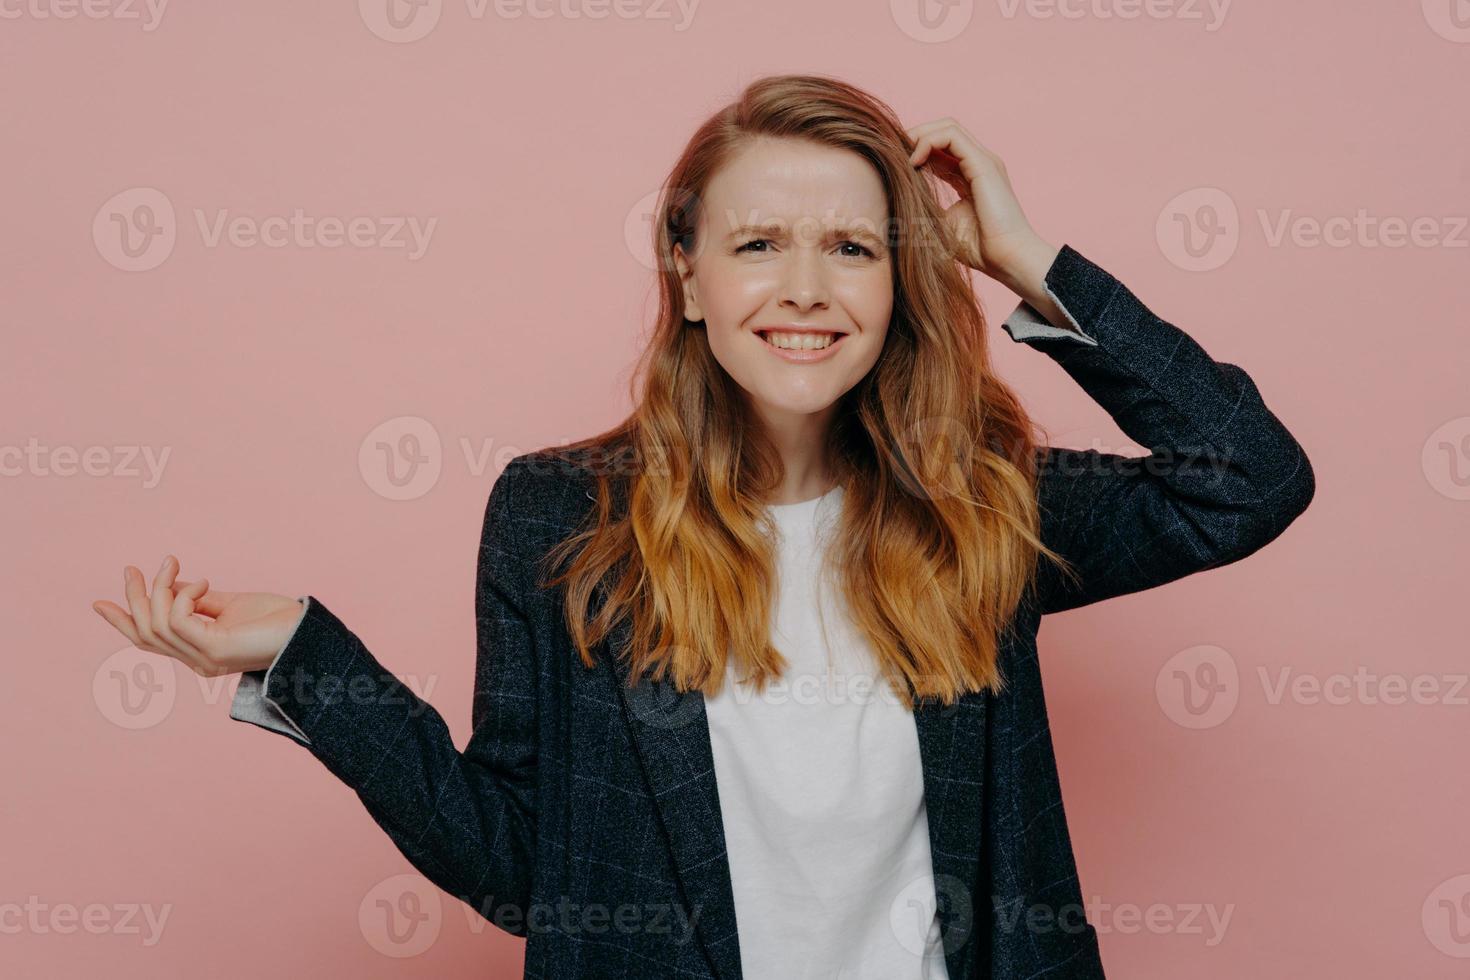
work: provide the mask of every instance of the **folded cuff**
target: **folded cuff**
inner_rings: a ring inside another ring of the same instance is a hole
[[[1017,342],[1039,339],[1065,339],[1088,346],[1098,346],[1099,340],[1085,331],[1082,325],[1104,308],[1111,295],[1111,282],[1105,277],[1097,277],[1095,267],[1069,246],[1064,244],[1044,277],[1044,291],[1055,302],[1070,325],[1070,329],[1049,323],[1030,303],[1022,301],[1002,324],[1002,328]]]
[[[312,744],[305,733],[267,693],[272,672],[279,663],[282,655],[295,637],[310,608],[310,595],[297,598],[302,604],[302,611],[290,635],[267,669],[242,672],[232,703],[229,717],[234,720],[250,723],[287,736],[304,745]]]

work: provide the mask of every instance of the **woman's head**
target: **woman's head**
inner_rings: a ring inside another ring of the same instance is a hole
[[[874,391],[899,391],[925,366],[915,356],[933,359],[938,373],[950,373],[951,358],[969,356],[983,320],[953,251],[933,181],[908,163],[912,144],[892,109],[849,83],[816,75],[787,75],[759,79],[696,130],[665,182],[655,226],[654,251],[661,258],[659,322],[648,353],[654,376],[667,353],[722,383],[707,388],[711,412],[741,420],[753,456],[766,462],[777,455],[771,438],[800,431],[821,439],[826,453],[836,456],[839,416],[857,400],[839,401],[865,379]],[[830,356],[814,364],[793,364],[770,352],[757,330],[766,324],[809,323],[850,331]],[[924,350],[916,349],[925,321],[954,325],[952,337],[934,336]],[[769,483],[768,463],[756,467],[762,488]]]
[[[760,78],[698,128],[665,182],[654,225],[660,296],[659,316],[634,378],[634,412],[618,427],[566,448],[570,456],[631,459],[631,472],[599,472],[595,526],[569,539],[555,556],[576,558],[566,574],[569,629],[583,657],[624,614],[633,619],[632,672],[672,676],[680,689],[718,690],[729,654],[760,684],[780,671],[785,659],[770,645],[771,525],[762,505],[784,476],[780,447],[810,439],[844,492],[840,532],[827,559],[840,567],[851,612],[900,698],[915,693],[951,699],[961,691],[999,688],[996,635],[1018,605],[1039,552],[1033,440],[1028,419],[1011,391],[991,373],[984,318],[943,217],[939,182],[908,163],[913,145],[891,108],[847,83],[811,74]],[[760,331],[785,323],[847,333],[832,350],[812,363],[792,363],[770,349]],[[589,627],[585,612],[598,581],[608,585],[607,601]]]
[[[701,329],[712,356],[739,387],[753,419],[767,430],[780,429],[788,436],[821,437],[829,428],[840,398],[866,376],[881,354],[893,308],[893,267],[885,231],[889,222],[887,192],[877,170],[858,152],[805,138],[758,135],[740,138],[704,186],[691,232],[672,244],[688,329]]]

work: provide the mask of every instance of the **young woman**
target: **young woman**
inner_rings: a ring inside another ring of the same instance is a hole
[[[291,736],[355,791],[414,867],[506,931],[527,937],[525,976],[549,978],[1101,978],[1096,932],[1084,919],[1034,646],[1039,618],[1239,560],[1278,536],[1314,496],[1310,462],[1241,368],[1219,362],[1074,248],[1047,244],[1028,224],[999,158],[948,117],[905,130],[884,104],[845,83],[813,75],[761,78],[698,129],[667,181],[656,224],[661,314],[639,372],[637,409],[617,428],[569,447],[526,453],[510,462],[488,494],[477,582],[478,655],[471,741],[459,752],[440,715],[406,688],[316,596],[217,592],[166,557],[149,592],[137,568],[124,569],[127,608],[99,601],[94,608],[141,649],[177,658],[202,675],[243,672],[230,716]],[[1151,455],[1141,458],[1039,445],[1018,399],[992,371],[985,323],[966,268],[997,278],[1023,299],[1002,329],[1055,361]],[[960,195],[947,209],[938,202],[939,180]]]

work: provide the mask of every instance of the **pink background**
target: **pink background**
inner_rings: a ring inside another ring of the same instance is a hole
[[[1318,2],[1174,7],[1126,19],[1127,0],[1054,7],[961,2],[928,34],[905,3],[700,4],[686,25],[678,6],[634,0],[599,20],[570,0],[551,18],[501,16],[459,0],[417,41],[384,27],[382,3],[169,4],[152,30],[141,6],[62,20],[53,0],[26,0],[0,26],[4,134],[2,529],[8,683],[1,688],[0,975],[57,976],[519,976],[524,946],[444,896],[409,957],[386,936],[376,899],[419,879],[354,796],[300,745],[226,717],[232,688],[130,648],[88,605],[120,599],[124,563],[152,576],[166,552],[219,587],[321,595],[384,662],[426,691],[462,747],[469,734],[476,546],[485,498],[506,458],[603,429],[626,412],[626,378],[654,304],[642,244],[650,194],[698,122],[761,73],[816,70],[849,79],[890,102],[909,125],[951,114],[1003,157],[1036,229],[1097,261],[1221,360],[1242,365],[1309,452],[1319,480],[1315,504],[1282,538],[1243,563],[1047,620],[1039,639],[1080,876],[1110,975],[1122,977],[1464,977],[1470,970],[1470,901],[1463,570],[1470,539],[1470,403],[1467,399],[1470,169],[1463,101],[1470,75],[1470,29],[1456,28],[1449,3]],[[981,281],[1000,367],[1058,443],[1140,454],[1059,368],[998,330],[1015,297]],[[292,215],[435,222],[429,247],[209,244],[195,217]],[[1417,240],[1393,247],[1370,226],[1337,245],[1270,234],[1282,215],[1324,221],[1363,210],[1369,221],[1426,219]],[[129,272],[112,215],[136,216],[149,187],[174,208],[174,243]],[[1197,673],[1201,658],[1238,676],[1202,727],[1190,727],[1174,667]],[[1219,247],[1192,269],[1173,215],[1225,203]],[[413,434],[431,462],[401,493],[387,478],[373,445]],[[1370,681],[1337,699],[1275,690],[1282,671],[1328,687],[1361,671]],[[158,481],[140,453],[170,453]],[[141,910],[169,916],[152,935]]]

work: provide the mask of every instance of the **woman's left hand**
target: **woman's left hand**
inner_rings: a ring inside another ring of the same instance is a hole
[[[929,166],[934,173],[957,191],[960,199],[946,209],[945,220],[959,245],[957,257],[968,266],[1009,285],[1029,257],[1054,251],[1034,231],[1025,216],[1011,186],[1003,161],[951,118],[947,117],[907,129],[908,136],[917,143],[909,161],[916,167]]]

